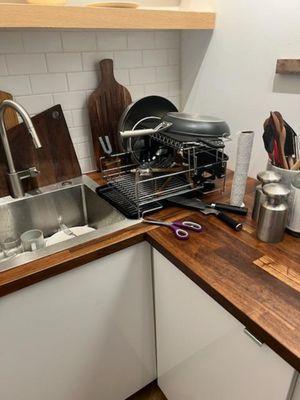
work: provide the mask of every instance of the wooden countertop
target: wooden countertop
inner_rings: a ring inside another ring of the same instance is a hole
[[[213,216],[207,216],[187,210],[172,207],[155,214],[154,218],[174,220],[188,217],[204,226],[203,234],[191,233],[191,239],[185,242],[178,242],[171,231],[167,228],[141,224],[123,230],[38,260],[0,273],[0,297],[47,278],[77,267],[142,241],[147,240],[199,286],[209,294],[261,340],[267,344],[300,372],[300,296],[297,290],[300,285],[300,251],[299,240],[287,235],[281,243],[274,245],[266,244],[256,239],[254,226],[250,216],[238,218],[244,221],[245,229],[241,232],[234,232]],[[255,181],[249,178],[245,200],[249,208],[252,203]],[[100,184],[103,182],[99,174],[95,173],[89,175]],[[221,199],[226,201],[230,189],[231,177],[228,178],[227,193]],[[214,195],[206,200],[220,200],[219,195]]]

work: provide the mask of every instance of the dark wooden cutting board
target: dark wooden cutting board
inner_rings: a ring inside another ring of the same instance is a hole
[[[120,118],[124,110],[132,101],[131,96],[128,90],[117,82],[114,76],[113,69],[113,60],[109,59],[101,60],[100,62],[101,81],[98,88],[90,95],[88,102],[89,115],[93,141],[95,159],[98,169],[100,169],[100,164],[99,157],[105,155],[99,141],[100,136],[104,137],[107,136],[109,137],[113,153],[118,153],[124,151],[118,130],[118,126]]]
[[[49,109],[33,117],[32,120],[42,145],[42,149],[35,149],[32,139],[23,124],[18,125],[8,131],[8,136],[13,158],[17,171],[29,168],[35,166],[41,173],[35,178],[30,178],[23,181],[23,184],[26,191],[32,190],[36,188],[67,180],[81,175],[81,170],[69,132],[60,104]],[[7,182],[7,163],[1,142],[0,147],[0,198],[10,194]]]

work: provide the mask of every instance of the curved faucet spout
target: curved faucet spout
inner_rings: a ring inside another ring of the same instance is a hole
[[[42,146],[29,114],[27,112],[21,105],[14,101],[10,100],[4,100],[0,105],[0,132],[3,145],[7,160],[9,171],[9,176],[12,192],[13,197],[22,197],[24,194],[21,183],[21,179],[32,176],[33,169],[26,170],[19,173],[16,171],[9,144],[4,120],[4,113],[7,108],[11,108],[19,114],[32,138],[34,144],[36,148],[41,148]]]

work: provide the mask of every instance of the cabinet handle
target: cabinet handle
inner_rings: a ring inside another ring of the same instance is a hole
[[[244,328],[244,333],[248,335],[258,346],[262,347],[264,343],[262,342],[258,339],[250,332],[246,329],[248,328]]]

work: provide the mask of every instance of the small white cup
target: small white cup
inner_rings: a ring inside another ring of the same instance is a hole
[[[42,231],[37,229],[33,229],[25,232],[20,236],[24,251],[34,251],[38,249],[46,247],[45,246],[45,241],[44,236]]]

